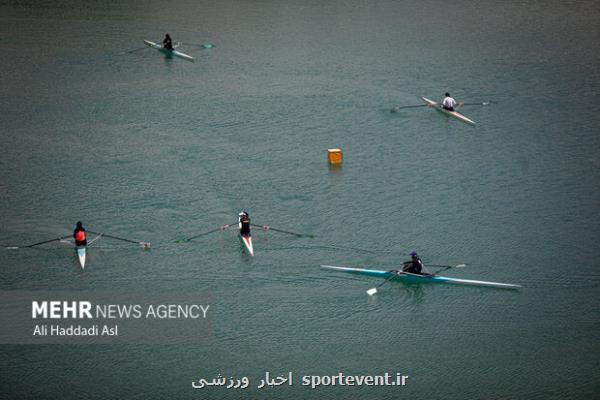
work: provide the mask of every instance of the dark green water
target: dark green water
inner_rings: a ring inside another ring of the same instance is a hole
[[[69,233],[78,219],[90,228],[154,243],[149,252],[106,241],[89,250],[88,264],[82,273],[70,249],[51,245],[38,250],[0,251],[0,290],[60,290],[185,291],[212,294],[215,312],[215,340],[199,346],[1,346],[1,398],[272,398],[585,399],[598,393],[600,258],[598,216],[600,173],[597,96],[600,91],[600,8],[596,2],[469,2],[409,1],[401,2],[229,1],[217,2],[175,1],[168,4],[143,2],[1,2],[0,129],[0,243],[29,243]],[[400,371],[411,377],[405,388],[283,388],[237,392],[220,388],[194,392],[190,381],[222,374],[261,378],[266,370],[279,375],[290,370],[302,374],[371,374]],[[449,276],[522,284],[519,292],[467,287],[386,284],[374,298],[364,292],[381,281],[321,270],[319,264],[393,268],[416,248],[427,264],[468,264],[467,268],[447,272]],[[315,240],[259,231],[254,232],[255,258],[246,256],[233,230],[215,234],[183,246],[173,241],[234,221],[240,209],[247,209],[256,223],[317,235]],[[490,107],[465,107],[463,113],[478,123],[475,128],[423,107],[390,113],[392,106],[419,104],[419,95],[439,99],[446,90],[462,102],[495,101]],[[176,41],[217,44],[213,50],[182,46],[197,62],[168,58],[150,49],[129,53],[147,39],[158,40],[168,31]],[[344,152],[344,165],[338,169],[327,168],[326,148],[340,146]]]

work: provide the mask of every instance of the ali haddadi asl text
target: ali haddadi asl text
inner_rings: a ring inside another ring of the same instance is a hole
[[[90,336],[118,336],[118,325],[111,326],[105,325],[101,327],[97,325],[88,326],[76,325],[63,326],[59,325],[36,325],[33,332],[33,336],[62,336],[67,337]]]

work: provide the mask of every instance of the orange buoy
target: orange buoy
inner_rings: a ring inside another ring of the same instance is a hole
[[[342,163],[342,150],[338,148],[332,148],[328,149],[328,162],[333,165],[340,164]]]

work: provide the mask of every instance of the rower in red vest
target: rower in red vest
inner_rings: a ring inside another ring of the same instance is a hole
[[[87,235],[85,230],[82,225],[82,221],[78,221],[75,229],[73,235],[75,241],[75,245],[78,246],[86,246],[87,244]]]

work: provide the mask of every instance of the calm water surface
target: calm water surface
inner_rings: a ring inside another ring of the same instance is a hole
[[[1,346],[1,398],[239,398],[234,391],[193,392],[190,381],[219,374],[260,378],[265,371],[305,374],[373,374],[398,370],[411,377],[406,388],[326,388],[313,391],[297,386],[262,392],[247,388],[249,397],[288,398],[345,398],[514,399],[590,398],[600,390],[598,371],[600,261],[598,216],[600,173],[597,96],[600,91],[600,8],[596,2],[522,2],[358,1],[170,1],[166,14],[162,2],[0,2],[0,70],[2,125],[0,137],[0,243],[25,244],[68,233],[79,219],[90,228],[154,243],[148,252],[105,240],[91,250],[84,273],[69,249],[51,245],[36,250],[0,251],[0,290],[58,290],[187,291],[213,294],[215,314],[215,341],[199,346]],[[414,248],[431,264],[468,264],[467,268],[448,271],[449,276],[522,284],[518,292],[467,287],[387,284],[371,299],[364,292],[381,281],[321,270],[319,264],[393,268]],[[182,246],[173,241],[234,222],[240,209],[248,209],[255,223],[317,235],[312,239],[254,231],[255,258],[245,255],[234,231],[219,232]],[[463,113],[478,123],[475,128],[423,107],[390,112],[394,106],[420,104],[419,95],[439,99],[446,90],[465,102],[494,101],[490,106],[464,107]],[[168,31],[197,62],[166,58],[152,49],[140,50],[142,39],[159,40]],[[326,148],[342,147],[345,165],[333,170],[326,165]],[[209,51],[194,45],[209,42],[217,46]]]

